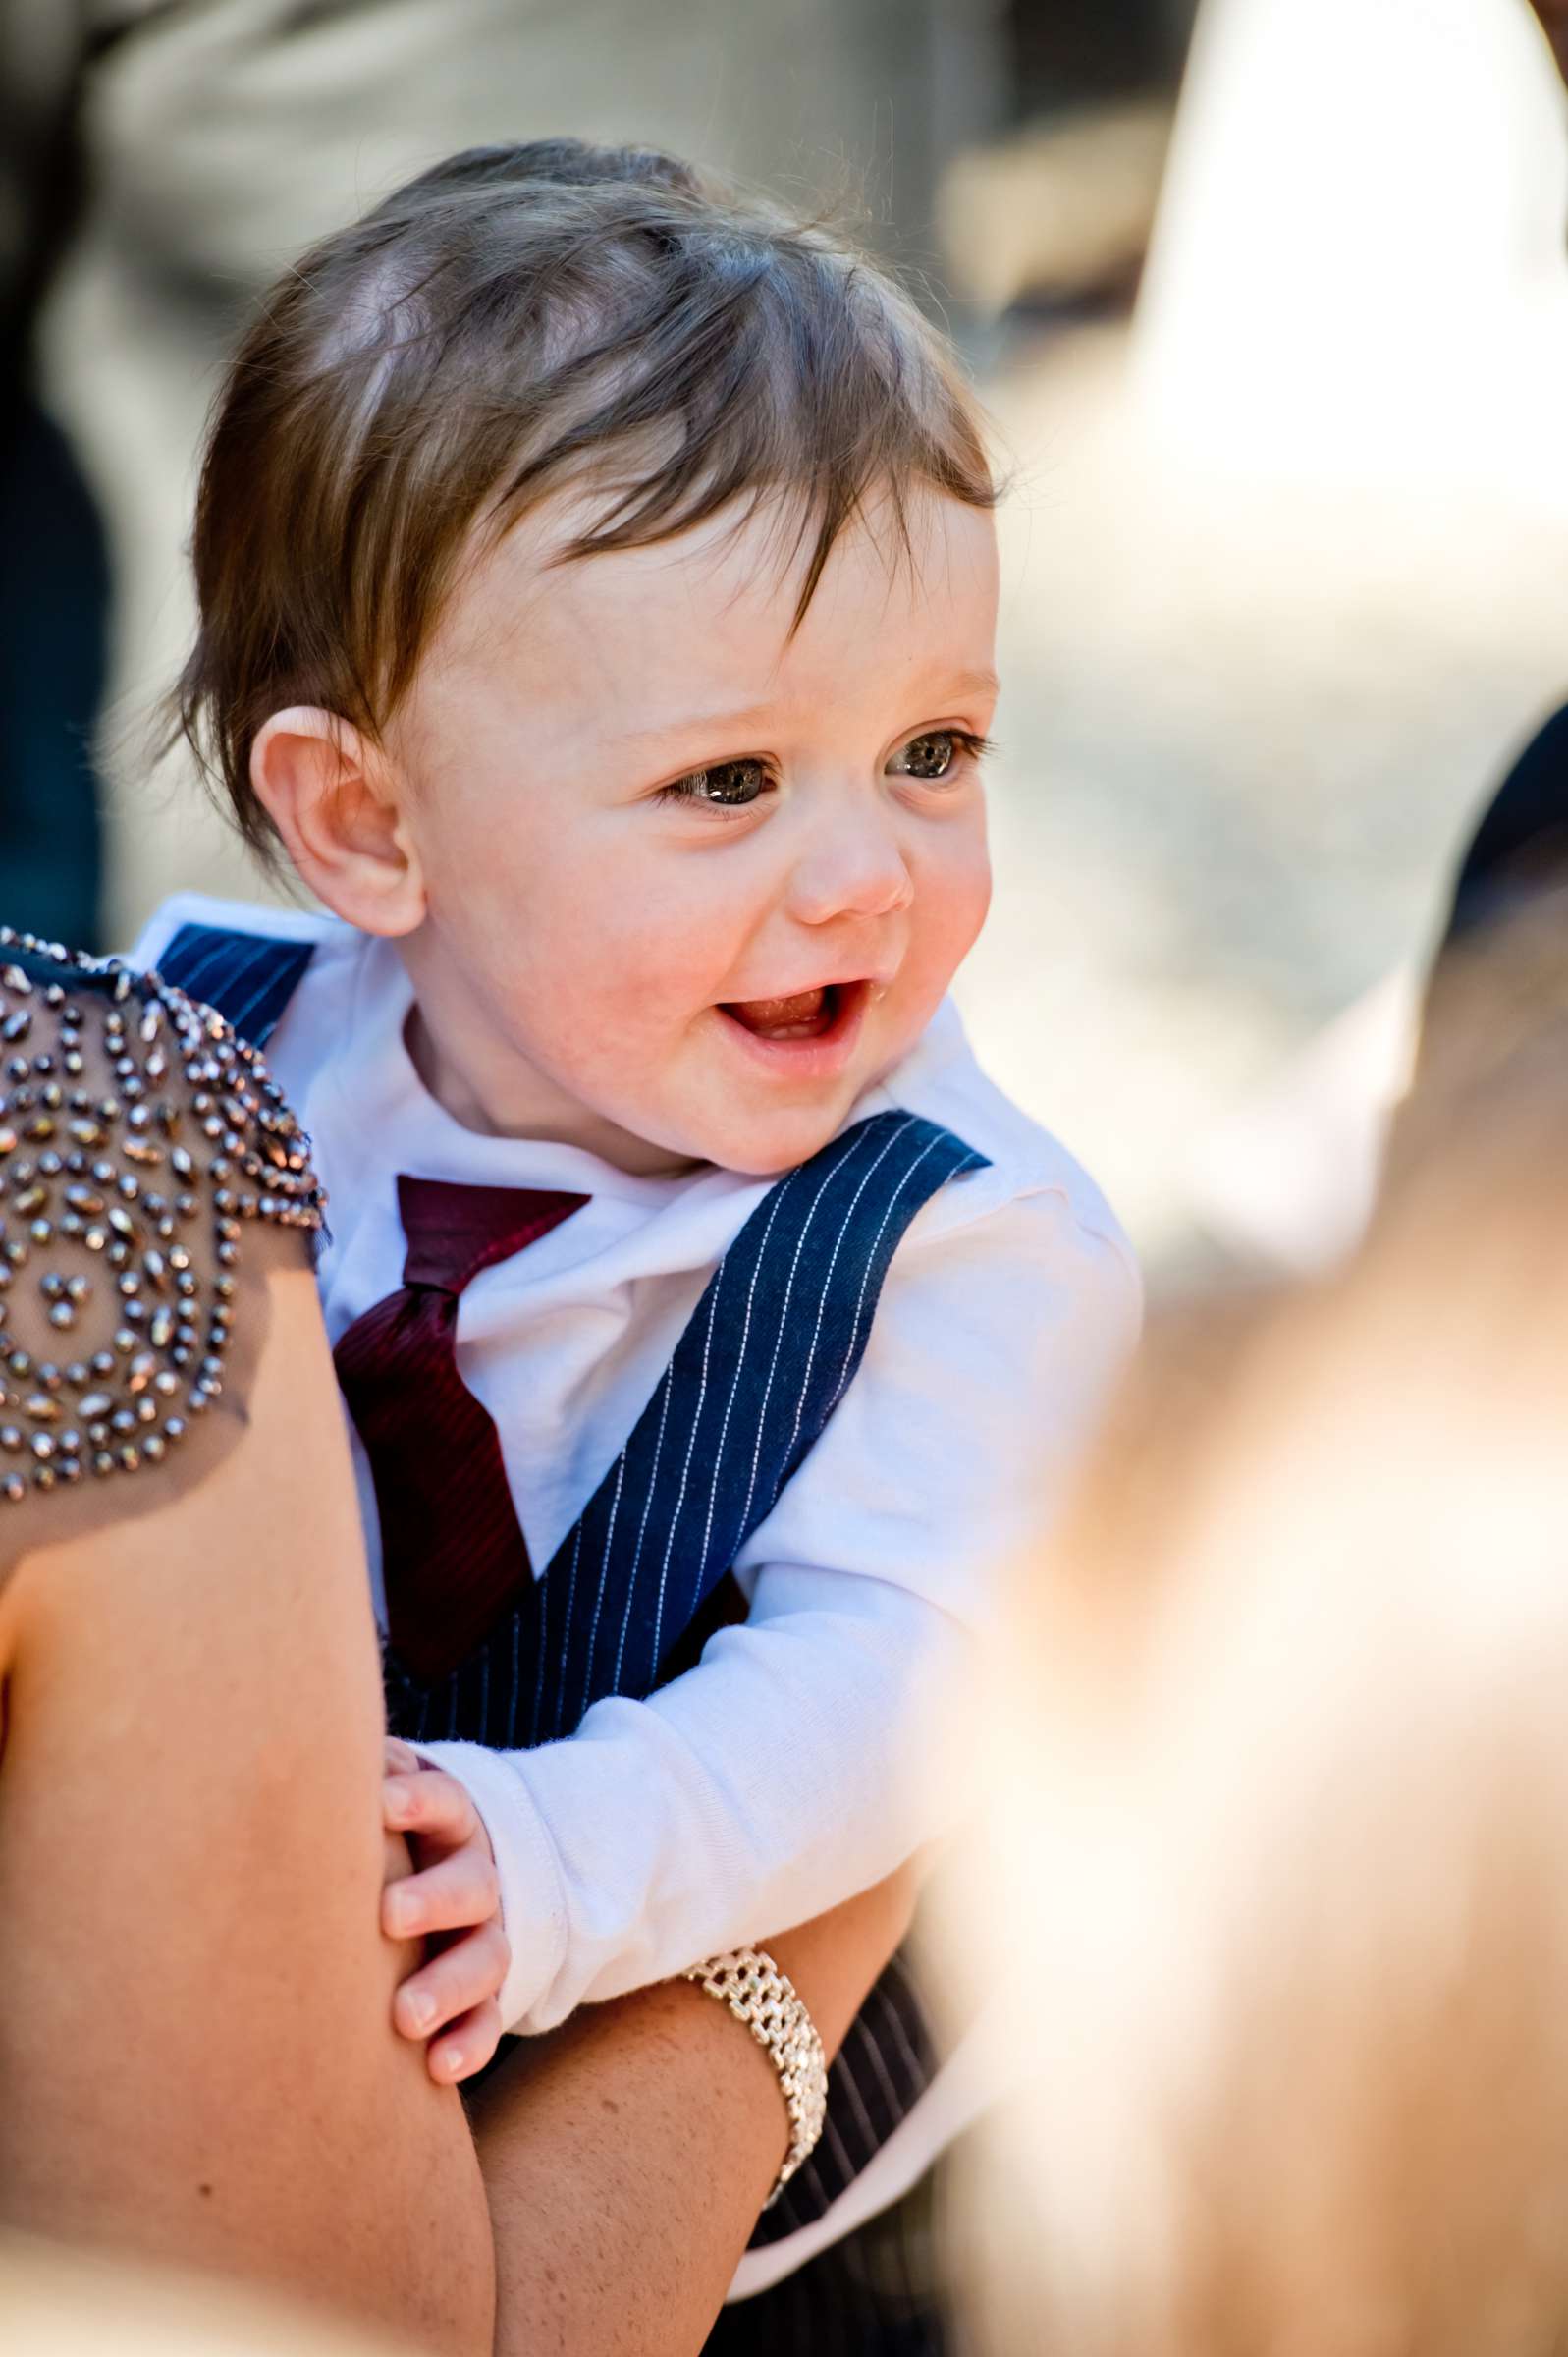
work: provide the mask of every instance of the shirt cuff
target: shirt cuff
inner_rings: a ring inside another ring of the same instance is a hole
[[[499,1996],[503,2027],[513,2033],[535,2007],[562,1968],[567,1952],[568,1925],[565,1888],[554,1844],[524,1781],[507,1757],[477,1743],[441,1741],[414,1746],[420,1757],[451,1774],[467,1790],[489,1836],[498,1872],[502,1925],[511,1948],[511,1962]]]

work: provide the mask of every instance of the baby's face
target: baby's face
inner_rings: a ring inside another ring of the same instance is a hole
[[[635,1170],[694,1159],[763,1175],[802,1161],[835,1134],[857,1095],[897,1062],[924,1028],[984,920],[991,883],[977,747],[993,715],[997,561],[992,520],[942,495],[920,492],[910,503],[911,555],[902,557],[884,516],[842,533],[798,633],[789,636],[800,573],[782,571],[775,523],[724,517],[665,545],[548,566],[575,518],[529,519],[467,575],[390,733],[387,747],[406,782],[406,827],[423,873],[428,914],[403,945],[419,999],[417,1056],[435,1093],[470,1124],[576,1142]]]

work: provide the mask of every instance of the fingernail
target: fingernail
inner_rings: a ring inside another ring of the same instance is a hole
[[[461,2074],[464,2064],[463,2050],[460,2047],[449,2045],[443,2049],[442,2059],[444,2069],[455,2077]]]
[[[405,2001],[405,2010],[414,2030],[422,2034],[432,2024],[436,2011],[435,2000],[426,1992],[416,1991],[406,1995]]]
[[[391,1928],[396,1932],[409,1932],[416,1928],[419,1916],[418,1904],[413,1895],[401,1889],[394,1889],[387,1899],[387,1914]]]

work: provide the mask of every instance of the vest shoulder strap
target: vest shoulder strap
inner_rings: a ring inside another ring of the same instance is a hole
[[[314,954],[314,943],[187,922],[175,933],[158,963],[162,978],[222,1014],[239,1035],[258,1050],[265,1047],[295,993]]]
[[[948,1181],[985,1166],[985,1158],[946,1129],[905,1111],[870,1116],[773,1187],[721,1261],[623,1451],[538,1583],[539,1660],[560,1666],[539,1689],[530,1742],[570,1731],[592,1702],[612,1693],[645,1696],[657,1681],[661,1659],[730,1566],[824,1430],[863,1359],[884,1280],[897,1244],[920,1208]]]

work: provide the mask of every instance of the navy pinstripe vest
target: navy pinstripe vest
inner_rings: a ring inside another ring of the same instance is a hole
[[[388,1712],[393,1730],[413,1741],[460,1738],[512,1749],[569,1734],[593,1703],[611,1694],[641,1698],[695,1657],[702,1636],[725,1616],[730,1567],[820,1435],[859,1366],[892,1252],[915,1214],[943,1185],[985,1162],[947,1130],[905,1112],[886,1112],[857,1124],[773,1186],[725,1254],[623,1450],[550,1562],[455,1671],[428,1684],[388,1657]],[[909,2110],[934,2074],[929,2034],[903,1958],[895,1958],[869,2000],[831,2072],[828,2123],[816,2154],[760,2223],[754,2242],[774,2242],[822,2216]],[[311,959],[312,945],[186,925],[160,960],[163,977],[214,1006],[256,1046],[264,1046]]]

